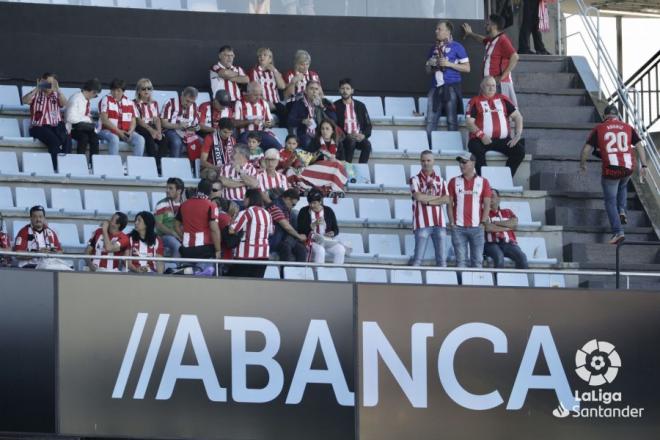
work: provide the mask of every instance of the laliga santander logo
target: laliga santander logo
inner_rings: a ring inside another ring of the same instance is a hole
[[[622,366],[620,357],[615,349],[614,345],[608,342],[592,339],[576,352],[576,374],[591,386],[599,386],[613,382]]]

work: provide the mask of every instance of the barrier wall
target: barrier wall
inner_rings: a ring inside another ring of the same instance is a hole
[[[655,439],[660,428],[659,378],[660,355],[655,348],[660,331],[660,296],[651,293],[577,290],[438,287],[160,277],[2,270],[0,274],[0,336],[3,367],[0,371],[0,431],[52,433],[90,437],[249,439],[328,439],[473,438],[544,439],[567,438],[596,439],[620,438]]]

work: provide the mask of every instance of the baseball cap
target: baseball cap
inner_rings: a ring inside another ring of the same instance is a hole
[[[615,105],[609,105],[605,108],[604,112],[604,116],[613,116],[617,117],[619,116],[619,112],[617,106]]]
[[[218,102],[220,104],[224,106],[230,106],[231,102],[229,94],[226,90],[217,90],[215,94],[214,100]]]
[[[456,161],[460,161],[459,162],[463,160],[468,161],[476,161],[476,157],[472,154],[469,152],[465,151],[456,156]]]
[[[280,155],[276,148],[269,148],[271,149],[266,150],[264,154],[264,158],[267,159],[275,159],[279,161],[280,159]]]

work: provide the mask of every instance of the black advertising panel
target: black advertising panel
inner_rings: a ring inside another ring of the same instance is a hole
[[[66,435],[147,438],[270,439],[350,439],[355,437],[354,412],[354,343],[353,287],[348,284],[328,284],[133,276],[61,274],[59,288],[59,432]]]
[[[0,269],[0,432],[11,432],[55,433],[55,342],[54,297],[55,276],[52,272]]]
[[[409,439],[609,439],[622,438],[657,439],[660,427],[660,352],[657,348],[660,337],[660,296],[651,293],[573,290],[529,289],[457,288],[358,285],[358,348],[359,394],[358,430],[360,440]]]

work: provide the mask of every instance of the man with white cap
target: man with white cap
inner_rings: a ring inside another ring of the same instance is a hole
[[[280,160],[280,153],[275,149],[272,148],[265,151],[263,161],[264,165],[264,169],[257,174],[256,178],[264,200],[265,204],[268,205],[272,202],[270,194],[270,190],[277,189],[284,191],[289,188],[288,182],[286,176],[276,170]]]
[[[468,245],[470,256],[470,267],[482,267],[485,237],[484,232],[484,227],[488,222],[492,191],[488,180],[476,174],[475,165],[476,159],[474,155],[468,152],[463,152],[456,157],[461,170],[461,175],[453,178],[449,181],[448,190],[451,201],[450,209],[448,209],[449,223],[454,250],[456,255],[457,267],[467,267]]]

